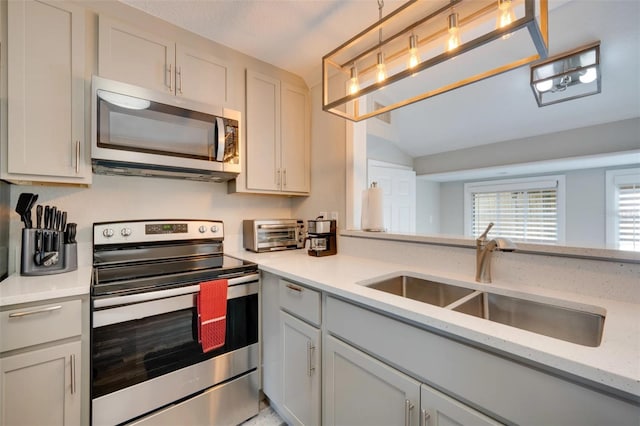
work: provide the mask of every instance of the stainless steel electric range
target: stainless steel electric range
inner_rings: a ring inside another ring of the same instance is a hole
[[[139,220],[122,222],[95,223],[93,227],[93,276],[91,300],[91,392],[93,425],[135,424],[238,424],[258,413],[259,404],[258,341],[258,273],[256,264],[223,254],[224,227],[222,222],[206,220]],[[204,353],[198,342],[196,300],[200,282],[221,278],[228,279],[225,343],[223,347]]]

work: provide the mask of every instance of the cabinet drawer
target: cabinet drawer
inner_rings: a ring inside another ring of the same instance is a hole
[[[81,300],[72,300],[56,303],[50,303],[5,311],[0,313],[0,328],[2,336],[0,343],[0,352],[2,352],[47,342],[81,335]]]
[[[281,308],[300,318],[309,322],[317,326],[321,325],[321,298],[319,292],[285,280],[279,280],[279,298]]]

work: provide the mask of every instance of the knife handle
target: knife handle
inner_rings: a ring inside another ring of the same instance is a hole
[[[43,209],[42,205],[38,205],[36,208],[36,226],[39,230],[41,227],[42,221]]]

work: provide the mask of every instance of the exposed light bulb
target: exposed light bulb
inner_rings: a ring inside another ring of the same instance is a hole
[[[585,84],[593,82],[597,77],[597,71],[595,67],[590,67],[582,74],[579,77],[580,82],[585,83]]]
[[[447,51],[451,51],[457,48],[461,43],[459,32],[458,21],[458,13],[451,13],[448,17],[448,31],[449,35],[447,39],[446,48]]]
[[[553,84],[553,80],[551,79],[547,79],[549,80],[544,80],[536,83],[536,88],[538,92],[544,92],[548,91],[552,88]]]
[[[384,61],[384,56],[382,52],[377,53],[377,66],[376,78],[377,82],[382,82],[387,78],[387,74],[386,67]]]
[[[412,34],[409,39],[409,58],[408,67],[410,68],[414,68],[418,65],[420,61],[418,56],[417,47],[417,36]]]
[[[515,19],[515,15],[512,4],[512,0],[498,0],[498,7],[499,9],[497,21],[497,29],[502,28],[511,24]]]
[[[357,69],[354,64],[351,68],[350,73],[349,94],[355,94],[359,92],[359,83]]]

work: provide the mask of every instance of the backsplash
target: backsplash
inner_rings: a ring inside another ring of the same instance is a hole
[[[91,188],[11,185],[11,204],[9,273],[19,271],[22,222],[14,209],[20,193],[25,192],[37,193],[39,197],[37,203],[43,205],[55,205],[59,208],[68,212],[68,221],[77,223],[78,259],[79,265],[91,265],[92,226],[94,222],[140,219],[210,219],[223,220],[225,227],[225,251],[233,251],[242,248],[242,220],[253,218],[291,218],[291,202],[289,198],[276,196],[241,194],[227,194],[227,184],[220,184],[169,179],[94,175]]]
[[[573,258],[523,253],[494,252],[492,271],[493,280],[492,285],[524,291],[528,288],[537,287],[563,292],[577,293],[598,298],[604,298],[633,303],[640,303],[640,264],[634,263]],[[339,253],[397,263],[406,266],[408,271],[415,265],[428,269],[433,275],[469,281],[474,281],[476,267],[475,248],[467,248],[418,243],[394,241],[386,241],[373,238],[365,238],[341,236],[338,243]]]

